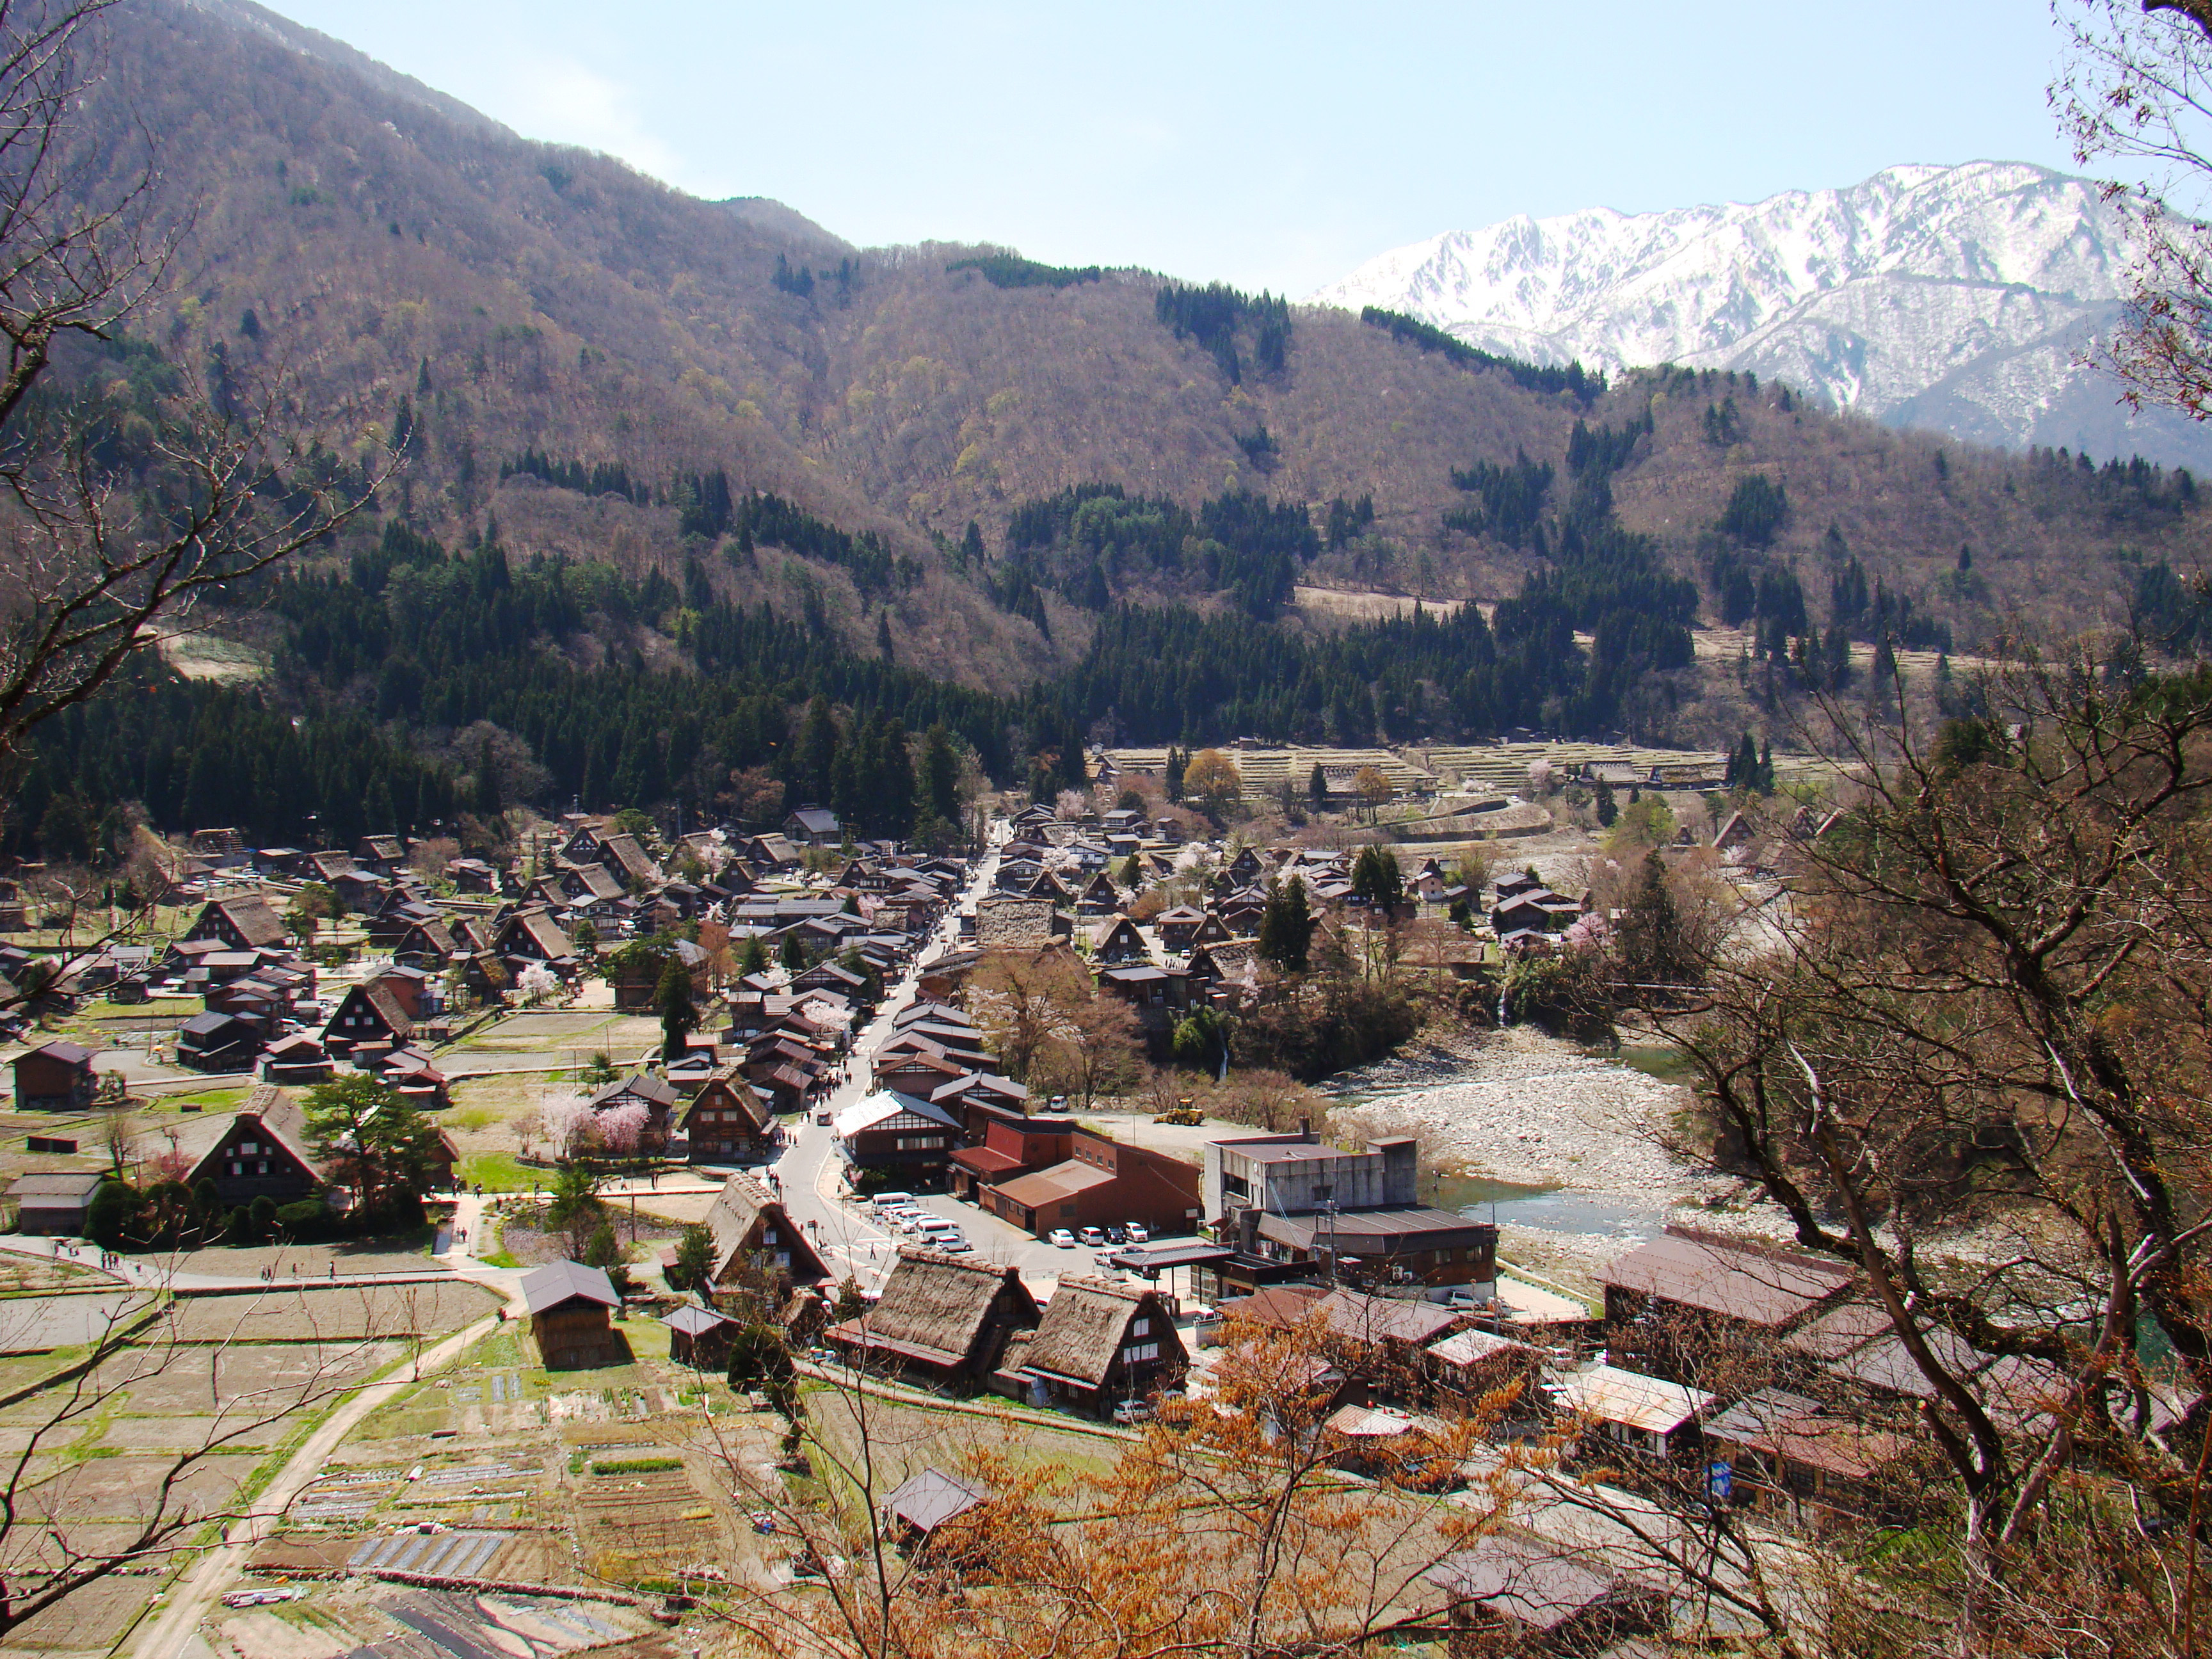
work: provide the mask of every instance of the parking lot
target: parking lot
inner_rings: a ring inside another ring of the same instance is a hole
[[[1062,1276],[1094,1273],[1115,1274],[1120,1271],[1107,1266],[1106,1260],[1117,1247],[1056,1247],[967,1201],[944,1194],[923,1194],[915,1199],[919,1208],[956,1223],[977,1257],[1018,1267],[1032,1289],[1045,1291]],[[1156,1233],[1150,1244],[1194,1242],[1188,1234],[1172,1238]],[[1178,1272],[1174,1290],[1188,1296],[1186,1277]],[[899,1243],[919,1243],[924,1241],[915,1235],[897,1234]]]

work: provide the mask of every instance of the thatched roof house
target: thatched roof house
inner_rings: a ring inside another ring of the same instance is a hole
[[[705,1221],[714,1244],[709,1285],[715,1291],[736,1291],[765,1284],[778,1302],[795,1285],[808,1285],[830,1279],[830,1273],[778,1200],[762,1185],[740,1173],[727,1177]]]
[[[995,1369],[1010,1334],[1036,1328],[1041,1312],[1015,1267],[932,1250],[902,1247],[875,1307],[860,1317],[829,1327],[826,1339],[860,1362],[872,1360],[938,1382],[978,1384]]]
[[[1143,1398],[1187,1368],[1188,1358],[1167,1307],[1152,1287],[1099,1278],[1068,1277],[1060,1280],[1023,1358],[1023,1374],[1036,1395],[1089,1408],[1105,1409],[1120,1401]]]

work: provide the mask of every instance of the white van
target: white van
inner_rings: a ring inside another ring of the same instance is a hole
[[[960,1231],[957,1222],[926,1213],[917,1219],[917,1229],[925,1235],[957,1233]]]
[[[903,1192],[883,1192],[874,1194],[871,1201],[879,1214],[901,1206],[912,1206],[915,1195]]]

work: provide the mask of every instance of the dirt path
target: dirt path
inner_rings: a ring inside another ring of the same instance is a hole
[[[499,1327],[499,1319],[487,1318],[468,1327],[423,1352],[408,1374],[363,1389],[334,1411],[275,1475],[251,1511],[229,1525],[222,1544],[210,1552],[173,1592],[173,1600],[132,1649],[137,1659],[181,1659],[190,1648],[200,1622],[219,1602],[222,1594],[264,1537],[270,1524],[279,1521],[301,1491],[324,1469],[335,1449],[365,1417],[414,1384],[414,1379],[447,1364]]]

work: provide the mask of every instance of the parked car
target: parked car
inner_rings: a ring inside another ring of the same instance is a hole
[[[826,1109],[817,1110],[813,1116],[813,1122],[818,1126],[830,1126],[832,1122],[832,1113]]]
[[[1048,1234],[1047,1242],[1058,1248],[1071,1249],[1074,1247],[1076,1241],[1073,1236],[1066,1229],[1054,1229]]]
[[[972,1251],[972,1246],[959,1231],[937,1233],[931,1236],[930,1243],[936,1250],[957,1254]]]
[[[1078,1239],[1083,1245],[1090,1247],[1103,1247],[1107,1242],[1104,1233],[1097,1226],[1085,1226],[1079,1230]]]
[[[1108,1243],[1117,1247],[1129,1243],[1127,1227],[1118,1223],[1108,1226],[1104,1231]]]
[[[1052,1113],[1066,1113],[1069,1109],[1069,1097],[1064,1095],[1057,1095],[1050,1097],[1047,1104],[1046,1110]]]
[[[1151,1420],[1154,1415],[1154,1408],[1149,1401],[1126,1401],[1114,1408],[1112,1417],[1114,1422],[1125,1426],[1139,1425]]]
[[[1127,1241],[1133,1243],[1143,1243],[1150,1242],[1149,1229],[1143,1224],[1133,1221],[1126,1225]]]

